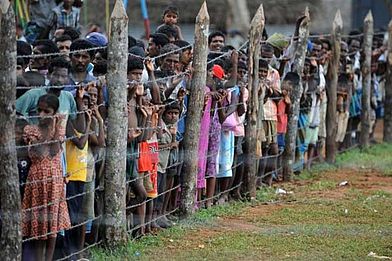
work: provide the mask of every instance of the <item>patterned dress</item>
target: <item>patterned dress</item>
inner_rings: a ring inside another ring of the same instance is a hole
[[[217,174],[219,171],[219,153],[220,147],[221,129],[221,125],[219,121],[219,117],[218,112],[216,109],[214,109],[209,132],[208,150],[207,157],[206,178],[215,178]],[[214,107],[217,108],[217,106]]]
[[[50,153],[50,149],[51,145],[47,145],[33,146],[29,148],[29,154],[32,164],[29,171],[22,204],[22,229],[23,237],[28,238],[35,238],[41,240],[56,237],[57,232],[66,229],[70,227],[70,221],[65,196],[65,190],[62,170],[61,157],[61,150],[57,152],[53,157]],[[39,127],[34,125],[27,125],[24,130],[24,139],[27,145],[42,139],[43,134]],[[56,131],[49,140],[61,140],[65,135],[65,128],[58,125],[56,127]]]

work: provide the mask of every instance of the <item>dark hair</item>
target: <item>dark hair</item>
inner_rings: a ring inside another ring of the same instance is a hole
[[[327,44],[328,46],[328,50],[331,50],[331,42],[327,39],[320,39],[320,40],[323,44]]]
[[[83,39],[78,39],[71,43],[70,50],[71,52],[80,50],[89,49],[95,47],[92,43],[87,40]],[[87,51],[91,59],[93,59],[95,54],[95,51],[93,50],[89,50],[91,51]],[[73,55],[72,53],[71,56]]]
[[[53,41],[46,39],[44,40],[37,40],[32,43],[33,47],[41,46],[43,47],[41,50],[42,54],[59,53],[59,50],[57,46]]]
[[[292,83],[294,85],[298,85],[300,82],[300,78],[298,74],[294,72],[288,72],[285,76],[283,80],[284,81],[288,81]]]
[[[228,52],[236,49],[234,48],[236,47],[234,47],[230,45],[228,45],[224,46],[221,50],[221,52]]]
[[[128,49],[129,49],[136,45],[137,44],[137,40],[133,37],[129,35],[128,36]]]
[[[63,35],[67,35],[71,37],[72,41],[74,41],[78,39],[79,39],[80,35],[81,35],[75,28],[71,27],[63,27],[64,31]]]
[[[52,94],[46,94],[42,96],[41,96],[38,101],[37,105],[42,102],[46,103],[48,106],[49,107],[53,108],[55,113],[58,111],[59,105],[59,101],[58,97]]]
[[[144,51],[145,49],[145,45],[143,41],[142,40],[138,40],[137,39],[136,44],[135,46],[143,48]]]
[[[105,75],[107,73],[108,65],[107,67],[107,62],[99,61],[101,62],[99,62],[95,64],[94,63],[93,73],[95,73],[99,75]]]
[[[241,61],[238,62],[238,67],[236,68],[241,69],[247,70],[248,68],[247,69],[247,64]]]
[[[190,45],[190,43],[184,40],[177,40],[174,42],[172,43],[174,44],[180,48],[185,48],[181,50],[184,50],[182,51],[188,50],[192,50],[192,45]],[[189,46],[186,48],[184,47]]]
[[[72,38],[68,35],[66,34],[64,34],[60,36],[55,38],[55,43],[59,42],[70,41],[72,42]]]
[[[144,48],[142,48],[138,46],[134,46],[128,50],[129,53],[134,55],[139,56],[144,58],[146,56]]]
[[[167,13],[171,12],[177,15],[178,16],[179,16],[179,12],[177,7],[173,6],[167,6],[164,11],[163,15],[164,17]]]
[[[31,45],[23,41],[18,40],[17,43],[17,55],[30,55],[32,54],[32,50]],[[29,63],[30,59],[31,58],[18,58],[17,60],[19,61],[19,59],[23,60],[24,65],[27,65]],[[17,63],[20,64],[19,62]]]
[[[313,39],[311,42],[314,44],[318,45],[322,45],[324,43],[319,39]]]
[[[262,45],[261,43],[261,52],[266,51],[270,52],[274,52],[274,50],[273,46],[267,43],[263,43]]]
[[[181,107],[179,103],[175,100],[171,99],[169,99],[165,101],[165,112],[169,110],[173,110],[174,109],[180,111],[181,111]]]
[[[133,56],[128,56],[128,59],[127,72],[129,72],[133,70],[138,69],[143,70],[144,68],[143,60],[140,58]]]
[[[169,25],[165,25],[167,24],[160,26],[156,31],[156,33],[160,33],[164,34],[169,38],[174,37],[176,40],[178,37],[178,33],[176,29],[173,26]]]
[[[217,31],[212,33],[208,36],[208,45],[210,45],[212,41],[213,38],[219,36],[223,37],[224,41],[225,40],[225,36],[221,31]]]
[[[70,63],[61,56],[53,59],[51,61],[48,68],[48,72],[49,74],[53,72],[54,70],[54,68],[65,68],[69,70],[70,66]]]
[[[268,68],[269,67],[269,63],[265,60],[263,59],[259,59],[259,70],[262,68]]]
[[[167,44],[160,49],[160,55],[167,54],[165,53],[173,52],[179,49],[178,46],[177,46],[173,44],[169,43]],[[177,52],[173,53],[175,54],[179,54],[181,52],[179,51]],[[163,56],[162,58],[164,58]]]
[[[160,33],[153,33],[155,34],[151,34],[150,37],[154,43],[158,46],[162,47],[170,42],[168,37],[164,34]]]
[[[155,70],[154,73],[155,78],[157,82],[157,83],[161,83],[162,82],[163,84],[162,80],[159,79],[166,77],[167,75],[162,71]],[[163,82],[166,83],[166,80]]]
[[[103,59],[107,60],[108,59],[108,55],[107,48],[102,48],[104,49],[98,49],[96,52],[96,54],[99,53],[101,54]]]

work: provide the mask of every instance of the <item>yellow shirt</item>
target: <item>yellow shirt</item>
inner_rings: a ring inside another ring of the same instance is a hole
[[[68,180],[73,181],[81,181],[86,182],[87,178],[88,148],[88,140],[82,150],[81,150],[70,140],[66,140],[66,151],[67,173],[69,176]],[[81,134],[75,131],[77,136],[80,138]]]

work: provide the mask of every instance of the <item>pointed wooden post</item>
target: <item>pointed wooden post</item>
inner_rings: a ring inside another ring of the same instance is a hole
[[[332,48],[332,57],[329,64],[327,79],[328,85],[326,89],[327,93],[328,100],[326,120],[327,135],[326,140],[326,161],[329,163],[334,163],[336,156],[336,145],[337,125],[336,121],[337,103],[337,89],[339,68],[341,49],[341,35],[343,27],[343,23],[341,15],[340,10],[338,10],[333,23],[331,44]]]
[[[248,88],[249,92],[247,116],[248,122],[246,126],[246,136],[245,134],[246,150],[245,169],[247,173],[246,191],[248,192],[251,200],[256,199],[256,184],[257,162],[256,156],[257,154],[256,146],[257,136],[257,121],[259,116],[258,88],[259,90],[259,60],[261,48],[260,44],[262,37],[262,33],[264,28],[265,20],[263,7],[261,4],[252,20],[249,35],[249,47],[248,51],[249,55],[248,62]]]
[[[360,145],[363,150],[369,147],[370,119],[370,114],[371,106],[370,108],[371,84],[371,66],[372,46],[374,29],[373,28],[373,18],[372,13],[370,10],[364,20],[364,41],[363,45],[365,58],[362,67],[362,103],[361,122],[360,141]]]
[[[389,30],[388,28],[389,33],[388,44],[387,67],[387,76],[386,80],[384,111],[385,109],[384,122],[384,134],[383,138],[384,142],[392,143],[392,19],[389,24]]]
[[[198,166],[198,144],[200,133],[200,121],[203,107],[207,73],[208,38],[210,18],[209,16],[206,2],[204,2],[196,18],[195,33],[195,42],[193,63],[194,65],[194,71],[191,84],[190,97],[191,103],[190,103],[187,111],[186,132],[184,139],[184,162],[183,171],[184,175],[181,193],[181,202],[180,206],[181,216],[185,217],[194,212],[194,210],[196,191],[195,184],[197,176]]]
[[[292,177],[294,159],[295,159],[296,140],[298,128],[298,121],[300,109],[300,101],[303,91],[302,80],[300,80],[299,86],[294,86],[290,96],[291,104],[290,111],[288,115],[288,127],[287,132],[285,138],[285,148],[282,157],[283,177],[284,181],[290,181]],[[302,21],[299,28],[298,42],[293,65],[293,72],[297,73],[301,77],[305,61],[307,48],[307,43],[309,34],[310,22],[310,17],[308,7],[306,7],[304,15],[305,17]]]
[[[21,260],[22,247],[21,222],[21,209],[16,149],[15,144],[15,134],[14,130],[16,117],[15,108],[16,86],[16,48],[15,15],[13,10],[8,1],[3,1],[0,7],[0,28],[0,93],[0,128],[3,132],[0,136],[0,204],[1,208],[0,217],[2,221],[2,225],[0,243],[0,254],[3,260]]]
[[[127,237],[126,228],[126,215],[125,211],[126,205],[126,160],[127,138],[127,74],[128,44],[128,18],[121,0],[117,0],[111,18],[111,27],[110,38],[108,48],[108,73],[107,78],[109,98],[107,142],[106,162],[105,177],[105,198],[104,219],[105,233],[104,240],[107,246],[113,246],[125,242]]]

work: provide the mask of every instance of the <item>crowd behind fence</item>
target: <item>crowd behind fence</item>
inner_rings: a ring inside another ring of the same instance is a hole
[[[151,35],[147,47],[140,41],[128,36],[128,47],[121,40],[110,46],[105,35],[95,31],[84,39],[71,40],[70,35],[54,32],[55,38],[48,40],[42,39],[29,43],[17,40],[17,83],[14,87],[15,97],[9,101],[13,104],[16,97],[15,147],[18,167],[21,201],[21,226],[14,228],[22,233],[23,260],[39,260],[43,259],[74,260],[87,255],[87,249],[120,240],[113,235],[116,229],[135,239],[171,226],[176,218],[186,216],[194,211],[235,200],[251,199],[250,177],[254,174],[256,187],[269,186],[284,179],[284,161],[291,160],[290,171],[298,174],[305,168],[309,169],[314,161],[325,161],[327,130],[331,126],[326,117],[330,99],[336,99],[336,130],[333,138],[340,153],[358,146],[363,114],[361,97],[363,88],[370,88],[370,108],[368,122],[370,126],[369,139],[373,140],[377,120],[383,118],[386,89],[391,87],[387,80],[387,41],[392,41],[384,32],[374,33],[371,55],[363,51],[364,33],[354,31],[348,35],[342,35],[338,43],[340,56],[337,66],[337,93],[331,96],[326,94],[333,78],[332,53],[336,50],[330,34],[303,36],[298,30],[309,30],[305,16],[299,17],[295,33],[290,37],[278,34],[266,35],[257,40],[261,53],[252,53],[249,47],[254,39],[246,39],[238,49],[225,45],[225,35],[219,31],[208,35],[208,54],[205,65],[192,63],[192,52],[201,52],[197,47],[202,40],[196,36],[194,46],[180,39],[180,28],[168,16],[178,18],[177,8],[168,7],[163,14],[166,30]],[[107,75],[123,61],[113,59],[119,45],[127,48],[127,70],[116,72],[127,76],[127,86],[117,86]],[[110,150],[109,140],[111,124],[126,124],[127,138]],[[203,99],[201,108],[191,99],[193,90],[190,86],[202,74],[206,87],[201,87]],[[364,59],[367,55],[371,56],[371,86],[365,86],[362,77]],[[250,109],[256,110],[255,144],[250,143],[246,134],[250,127]],[[110,173],[105,167],[113,158],[124,163],[124,173]],[[109,95],[113,87],[127,89],[126,105]],[[287,132],[294,127],[295,139],[294,154],[290,160],[285,157],[289,147]],[[113,108],[118,105],[123,106],[127,122],[110,118]],[[187,147],[184,137],[189,137],[190,130],[200,134],[195,147]],[[109,213],[108,202],[119,197],[122,208],[116,213]],[[301,41],[307,44],[302,62],[296,59]],[[183,193],[189,176],[193,177],[191,194]],[[117,216],[121,226],[108,224],[107,215]],[[201,109],[200,119],[189,119],[189,111]],[[192,164],[186,161],[189,151],[198,152]],[[121,12],[112,16],[112,24],[122,27],[117,19]],[[114,190],[107,188],[109,183],[121,185]],[[69,47],[66,53],[58,49],[64,44]],[[256,92],[249,83],[254,81],[258,83]],[[299,105],[299,114],[293,114],[294,105]],[[127,38],[127,24],[120,33]],[[259,69],[256,76],[249,71],[255,67]],[[300,75],[291,70],[295,66],[300,69]],[[202,7],[198,17],[207,15]],[[299,98],[292,94],[302,89]],[[251,62],[254,57],[259,61],[256,66]],[[190,165],[198,167],[190,174]],[[115,227],[112,235],[106,227]],[[2,213],[8,207],[2,204]],[[253,164],[257,172],[250,171]],[[121,4],[118,0],[116,12]]]

